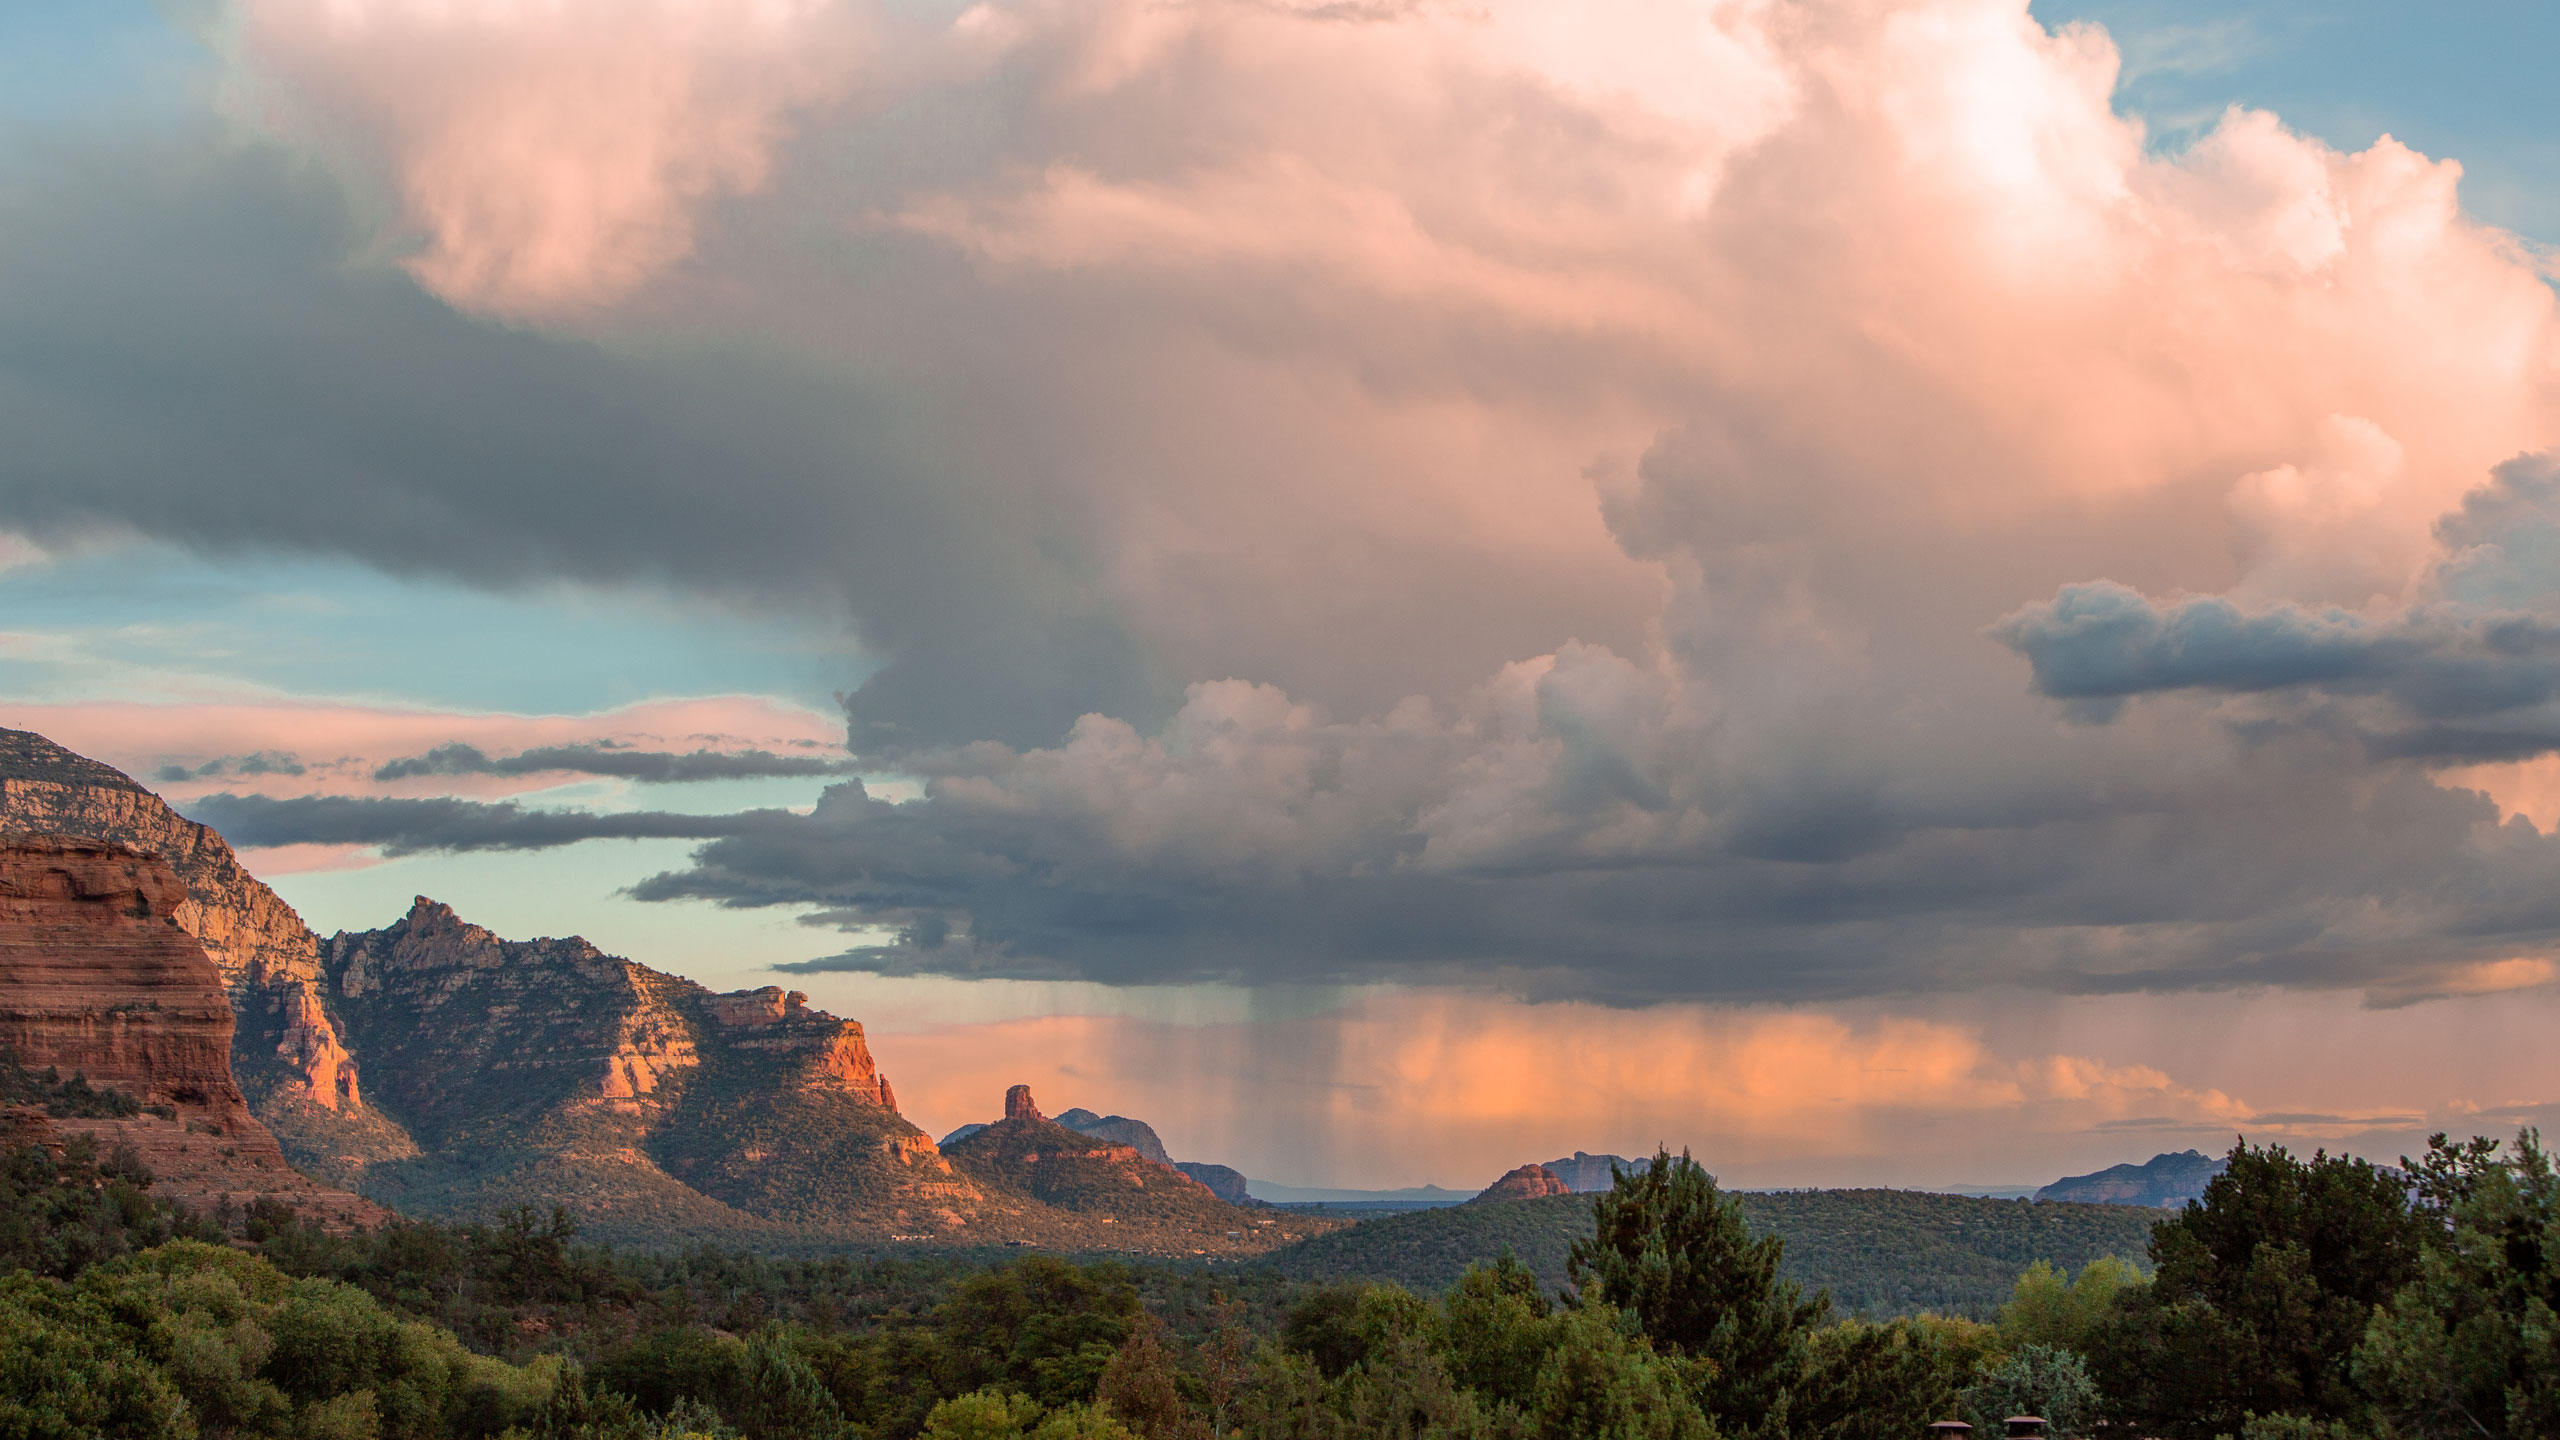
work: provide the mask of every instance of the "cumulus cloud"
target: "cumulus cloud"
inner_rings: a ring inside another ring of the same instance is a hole
[[[655,0],[644,3],[449,4],[418,0],[249,0],[231,15],[246,109],[327,149],[356,133],[394,161],[387,178],[422,245],[403,262],[423,284],[455,303],[507,314],[556,312],[618,300],[684,257],[694,246],[693,209],[710,198],[760,187],[793,110],[835,97],[847,86],[860,43],[852,8],[815,0]]]
[[[540,15],[490,8],[429,38],[477,58],[379,88],[361,27],[407,6],[245,9],[282,27],[240,53],[404,196],[427,174],[468,221],[416,271],[463,307],[522,318],[508,277],[570,275],[578,330],[494,329],[347,258],[380,241],[345,195],[259,149],[17,178],[0,311],[13,335],[0,521],[39,539],[126,526],[212,548],[311,547],[508,586],[531,574],[831,608],[879,663],[847,699],[853,752],[924,784],[908,805],[842,784],[813,813],[722,836],[642,894],[804,907],[855,930],[855,963],[964,973],[1458,978],[1617,998],[1923,991],[2008,979],[2065,991],[2289,982],[2407,993],[2560,946],[2552,839],[2423,765],[2535,733],[2540,647],[2525,479],[2466,503],[2497,465],[2560,442],[2560,305],[2529,248],[2461,213],[2457,168],[2388,139],[2342,154],[2240,110],[2173,155],[2111,107],[2119,57],[2098,29],[2044,30],[2021,0],[1379,7],[994,1],[893,25],[846,7],[861,60],[822,86],[647,13],[627,35],[682,53],[672,101],[595,91]],[[682,115],[752,139],[756,161],[644,159],[634,204],[571,187],[519,225],[526,176],[595,164],[586,126],[526,126],[520,151],[464,144],[552,78],[657,139]],[[98,284],[106,236],[185,238],[185,281]]]

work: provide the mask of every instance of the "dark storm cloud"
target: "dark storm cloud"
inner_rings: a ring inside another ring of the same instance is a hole
[[[1443,870],[1374,857],[1415,852],[1416,812],[1368,837],[1369,863],[1348,855],[1282,872],[1134,857],[1094,834],[1070,808],[1027,808],[972,785],[894,806],[849,785],[832,788],[814,811],[709,843],[690,867],[637,885],[639,898],[809,908],[811,922],[894,934],[805,967],[1153,983],[1495,980],[1522,993],[1640,1001],[1704,995],[1794,999],[2011,983],[2080,993],[2287,984],[2394,985],[2414,969],[2504,953],[2560,935],[2560,899],[2531,879],[2560,860],[2560,844],[2517,826],[2478,833],[2489,807],[2406,774],[2363,796],[2300,800],[2301,759],[2263,755],[2137,820],[2105,805],[1947,826],[1905,813],[1891,842],[1818,864],[1759,858],[1703,842],[1596,867],[1554,856]]]
[[[225,793],[187,801],[182,809],[193,819],[211,826],[236,846],[267,847],[297,844],[356,845],[381,848],[387,854],[551,848],[596,839],[701,839],[742,834],[772,823],[786,811],[704,816],[652,811],[609,813],[525,809],[512,802],[487,803],[451,798],[418,799],[333,796],[279,798]]]
[[[11,238],[0,294],[0,524],[45,541],[138,532],[220,555],[294,550],[346,554],[395,573],[439,575],[500,589],[573,581],[687,588],[749,605],[824,606],[843,614],[881,665],[850,699],[858,742],[876,746],[991,735],[1043,741],[1087,709],[1123,708],[1141,691],[1129,643],[1089,584],[1073,507],[1031,494],[920,430],[909,406],[881,403],[817,369],[756,353],[707,349],[637,354],[467,319],[377,263],[336,187],[271,150],[176,141],[67,144],[14,159],[0,178],[0,225]]]
[[[2382,615],[2284,604],[2251,611],[2219,595],[2158,601],[2124,585],[2103,581],[2064,586],[2053,600],[2026,605],[1987,632],[2029,660],[2037,693],[2073,704],[2085,718],[2107,719],[2116,703],[2138,696],[2190,691],[2323,702],[2250,717],[2253,726],[2313,724],[2354,734],[2379,758],[2469,761],[2521,759],[2560,748],[2560,612],[2552,606],[2560,581],[2560,458],[2530,455],[2504,465],[2436,528],[2447,557],[2435,568],[2425,600]]]
[[[679,783],[758,778],[812,777],[848,773],[851,762],[813,754],[789,755],[762,750],[667,752],[591,743],[537,747],[495,758],[473,746],[458,742],[439,746],[421,755],[393,759],[374,770],[373,779],[384,781],[433,776],[489,775],[516,776],[566,772],[632,780],[641,783]]]

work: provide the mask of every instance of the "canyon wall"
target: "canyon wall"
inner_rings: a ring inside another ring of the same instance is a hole
[[[230,1055],[236,1024],[222,974],[178,919],[189,892],[161,856],[75,836],[21,836],[0,842],[0,1049],[27,1071],[52,1071],[126,1094],[147,1108],[125,1119],[51,1115],[38,1106],[8,1107],[11,1142],[57,1145],[70,1134],[93,1134],[104,1149],[128,1143],[156,1174],[160,1191],[204,1210],[266,1197],[287,1201],[328,1224],[378,1223],[384,1212],[351,1194],[318,1186],[289,1167],[274,1137],[254,1118],[232,1074]]]

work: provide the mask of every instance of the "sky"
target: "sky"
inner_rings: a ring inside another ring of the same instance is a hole
[[[1880,0],[1185,0],[119,0],[0,13],[0,718],[121,766],[224,835],[321,931],[388,924],[424,893],[509,936],[572,934],[722,989],[784,982],[864,1024],[909,1116],[934,1134],[996,1113],[1004,1087],[1154,1122],[1173,1151],[1283,1185],[1476,1187],[1523,1160],[1687,1146],[1734,1185],[2013,1186],[2241,1136],[2394,1158],[2435,1129],[2511,1132],[2560,1098],[2560,139],[2540,60],[2560,44],[2551,7]]]

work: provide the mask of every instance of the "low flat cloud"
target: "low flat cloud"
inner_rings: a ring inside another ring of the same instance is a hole
[[[783,754],[761,749],[676,752],[643,750],[597,743],[536,747],[496,758],[469,744],[454,741],[421,754],[391,760],[374,769],[373,779],[389,781],[427,777],[482,775],[516,777],[557,773],[583,774],[652,783],[683,783],[740,779],[811,777],[848,773],[850,761],[813,754]]]
[[[218,757],[192,765],[164,764],[151,772],[153,779],[163,784],[178,784],[205,780],[257,776],[302,777],[309,771],[296,754],[284,751],[257,751],[246,755]]]
[[[655,811],[607,812],[531,809],[509,801],[491,803],[454,798],[406,798],[319,796],[284,798],[220,793],[196,798],[182,807],[189,817],[211,826],[236,847],[266,849],[293,846],[364,846],[395,856],[419,853],[543,849],[601,839],[703,839],[738,835],[768,824],[786,811],[707,816]]]

